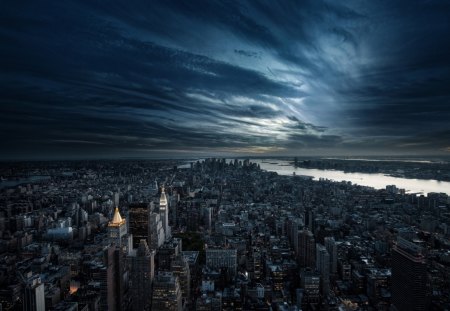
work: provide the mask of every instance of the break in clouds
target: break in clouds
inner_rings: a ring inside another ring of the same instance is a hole
[[[450,3],[446,1],[311,1],[274,2],[270,1],[162,1],[158,3],[154,1],[5,1],[0,4],[0,130],[4,157],[151,156],[254,154],[434,154],[450,152]]]

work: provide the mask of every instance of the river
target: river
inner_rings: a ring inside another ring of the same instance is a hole
[[[450,195],[450,182],[446,182],[434,180],[413,179],[393,177],[380,174],[358,173],[347,173],[342,171],[299,168],[295,168],[290,161],[273,159],[252,159],[251,162],[259,164],[261,169],[278,173],[280,175],[291,175],[295,172],[296,175],[304,175],[313,177],[315,179],[323,178],[335,181],[349,181],[355,184],[372,187],[378,189],[384,189],[388,185],[396,185],[396,188],[405,189],[407,193],[421,193],[425,194],[431,192],[441,192]]]

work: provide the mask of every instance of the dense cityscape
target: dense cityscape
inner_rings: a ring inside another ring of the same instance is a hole
[[[138,0],[128,1],[68,0],[0,1],[0,311],[428,311],[450,311],[450,0],[343,1],[327,0]]]
[[[315,180],[307,176],[283,176],[263,170],[250,159],[232,160],[210,158],[192,162],[173,160],[134,160],[1,163],[0,173],[0,310],[288,310],[448,310],[450,306],[450,198],[446,193],[415,194],[391,185],[378,189],[323,179]]]

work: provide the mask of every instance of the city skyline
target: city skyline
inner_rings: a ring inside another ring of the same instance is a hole
[[[1,159],[144,158],[226,156],[375,155],[450,155],[450,35],[450,3],[446,1],[389,2],[349,1],[338,3],[332,1],[252,2],[197,1],[181,2],[134,2],[62,1],[28,2],[0,3],[0,89],[2,102],[0,106]]]

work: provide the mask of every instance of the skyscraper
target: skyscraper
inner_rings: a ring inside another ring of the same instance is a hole
[[[320,271],[321,279],[321,284],[322,292],[323,296],[327,296],[329,293],[329,286],[330,264],[330,257],[325,247],[317,242],[316,247],[316,269],[319,273]]]
[[[129,230],[132,235],[133,239],[133,248],[137,248],[139,245],[141,239],[146,239],[149,243],[149,216],[152,209],[151,204],[145,203],[135,203],[129,205],[128,217],[129,219]]]
[[[123,252],[127,253],[130,246],[129,244],[127,231],[126,220],[121,217],[118,206],[115,209],[114,215],[112,219],[108,224],[108,236],[111,243],[123,250],[126,250]]]
[[[332,237],[325,237],[324,241],[325,245],[330,257],[330,274],[336,274],[337,272],[337,245],[335,239]]]
[[[397,244],[393,246],[392,255],[392,304],[398,311],[414,310],[418,311],[427,309],[427,267],[426,260],[422,253],[422,249],[417,245],[398,236]]]
[[[169,207],[164,187],[162,187],[160,199],[159,209],[163,225],[163,227],[165,235],[165,241],[168,241],[171,237],[171,229],[169,226]]]
[[[150,310],[151,306],[151,287],[154,277],[154,252],[150,250],[145,240],[141,239],[137,250],[134,250],[130,257],[131,275],[131,306],[132,310]]]
[[[311,231],[307,230],[298,231],[299,237],[298,241],[299,245],[299,259],[301,267],[315,267],[315,257],[316,253],[315,249],[316,245],[315,241],[314,236]]]

